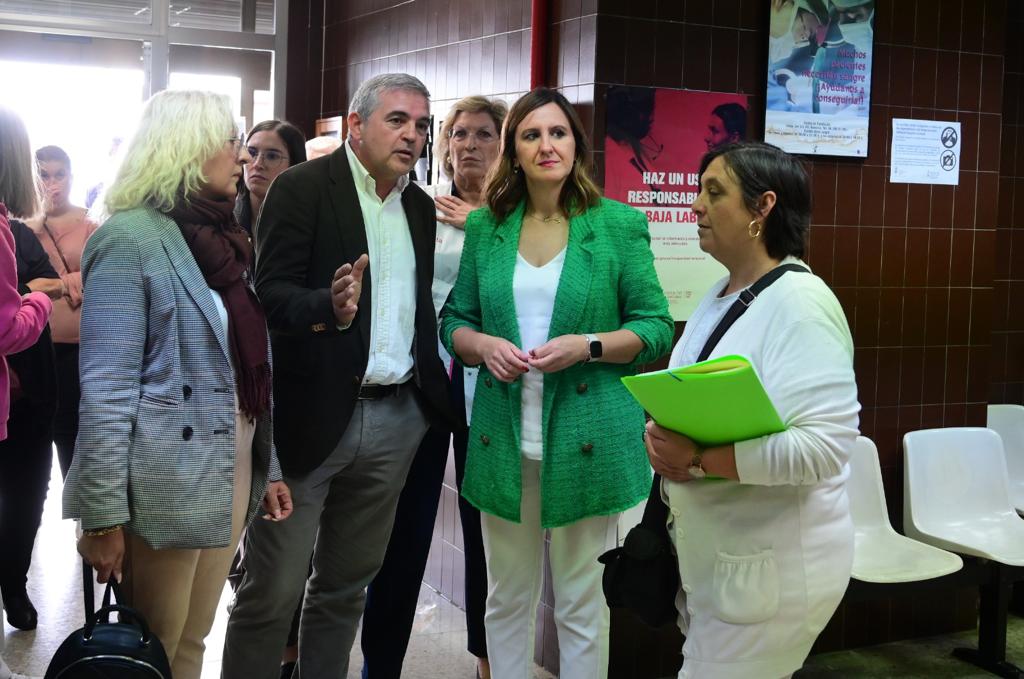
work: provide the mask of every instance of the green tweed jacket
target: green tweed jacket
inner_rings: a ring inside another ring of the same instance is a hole
[[[651,474],[642,440],[644,413],[619,381],[622,376],[635,373],[637,365],[659,358],[669,350],[673,334],[673,322],[655,271],[646,219],[641,212],[622,204],[602,198],[600,205],[571,220],[565,260],[555,299],[549,337],[630,329],[645,345],[632,364],[588,363],[545,375],[543,406],[542,524],[546,527],[562,526],[586,517],[622,512],[649,496]],[[458,279],[443,312],[440,339],[453,356],[452,335],[459,327],[469,327],[486,334],[501,337],[521,346],[512,286],[524,208],[523,203],[500,224],[488,209],[476,210],[469,217]],[[508,384],[495,379],[481,364],[473,408],[463,495],[481,510],[517,523],[520,519],[521,489],[521,380]]]

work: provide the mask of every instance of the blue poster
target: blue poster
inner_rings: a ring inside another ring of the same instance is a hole
[[[771,4],[771,15],[766,101],[765,140],[793,153],[861,157],[867,155],[875,0],[768,0]]]

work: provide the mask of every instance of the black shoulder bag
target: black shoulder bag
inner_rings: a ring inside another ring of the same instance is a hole
[[[71,633],[57,650],[48,667],[44,679],[171,679],[171,671],[165,651],[159,639],[152,634],[143,616],[133,609],[123,605],[111,603],[111,591],[121,601],[121,594],[113,577],[108,581],[101,608],[94,612],[93,572],[91,567],[83,561],[83,583],[85,606],[85,626]],[[110,622],[110,613],[119,613],[120,621]]]
[[[605,552],[598,559],[604,566],[603,589],[609,607],[627,608],[650,627],[658,628],[677,619],[675,600],[680,585],[677,561],[666,526],[668,508],[661,498],[661,476],[655,473],[650,494],[640,523],[629,531],[622,546]],[[773,269],[748,288],[742,290],[709,337],[696,362],[705,361],[724,334],[765,289],[785,273],[791,271],[808,273],[806,268],[796,264],[785,264]]]

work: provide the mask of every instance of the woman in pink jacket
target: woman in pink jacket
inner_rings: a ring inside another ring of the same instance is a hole
[[[4,356],[24,350],[36,342],[48,319],[52,304],[46,294],[35,292],[23,296],[18,293],[14,240],[9,224],[8,209],[15,215],[33,215],[38,209],[38,200],[35,189],[31,152],[27,133],[21,120],[8,109],[0,106],[0,440],[6,438],[9,407],[9,376]],[[0,679],[17,679],[24,675],[12,674],[0,655]],[[0,634],[0,652],[2,652],[4,634]],[[3,512],[3,498],[0,496],[0,512]]]

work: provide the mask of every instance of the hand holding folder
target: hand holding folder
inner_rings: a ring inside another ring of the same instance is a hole
[[[626,388],[660,426],[687,436],[702,446],[708,447],[745,440],[783,431],[785,427],[748,359],[737,355],[730,355],[686,366],[621,378]]]

